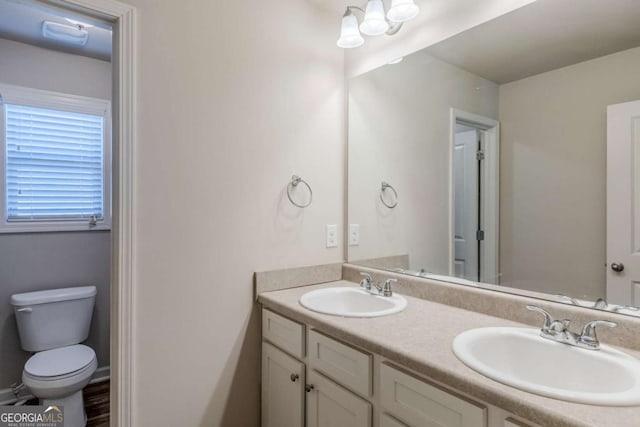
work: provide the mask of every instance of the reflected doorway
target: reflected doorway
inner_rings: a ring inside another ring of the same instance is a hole
[[[498,122],[492,119],[452,109],[451,122],[451,213],[450,224],[451,232],[450,275],[472,281],[498,284],[498,236],[499,146]]]

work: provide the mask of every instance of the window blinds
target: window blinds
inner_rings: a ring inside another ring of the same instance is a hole
[[[103,157],[104,117],[100,116],[10,104],[5,104],[6,160],[6,196],[7,220],[14,221],[88,220],[94,215],[99,221],[104,215],[103,197],[104,185]]]

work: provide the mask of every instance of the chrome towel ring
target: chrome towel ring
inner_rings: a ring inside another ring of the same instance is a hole
[[[388,183],[383,181],[381,184],[381,191],[379,196],[382,203],[387,207],[391,209],[395,208],[398,204],[398,194],[394,187]],[[395,201],[393,204],[389,204],[385,201],[384,196],[384,192],[388,189],[389,189],[393,192]]]
[[[309,184],[301,178],[299,176],[293,175],[291,181],[287,186],[287,195],[290,202],[295,206],[301,208],[305,208],[309,206],[312,202],[313,198],[313,193],[311,188]],[[307,204],[300,204],[294,201],[291,194],[291,190],[297,187],[300,183],[304,184],[307,188],[309,192],[309,200]]]

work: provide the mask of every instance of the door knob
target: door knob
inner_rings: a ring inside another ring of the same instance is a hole
[[[624,264],[620,263],[612,263],[611,265],[611,269],[614,271],[619,273],[623,271],[624,269]]]
[[[290,376],[290,380],[293,382],[297,381],[298,378],[299,380],[299,376],[298,374],[292,373]]]
[[[305,387],[305,391],[308,393],[312,391],[314,389],[314,385],[311,384],[307,384]]]

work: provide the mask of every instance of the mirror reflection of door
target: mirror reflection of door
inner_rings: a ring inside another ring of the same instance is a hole
[[[640,100],[608,106],[607,127],[607,299],[609,303],[624,305],[640,306]]]
[[[456,132],[453,158],[454,176],[454,222],[455,248],[454,267],[455,277],[476,281],[480,281],[480,249],[478,232],[480,228],[480,199],[481,195],[480,176],[480,162],[478,154],[480,150],[480,134],[478,130],[458,123]]]

